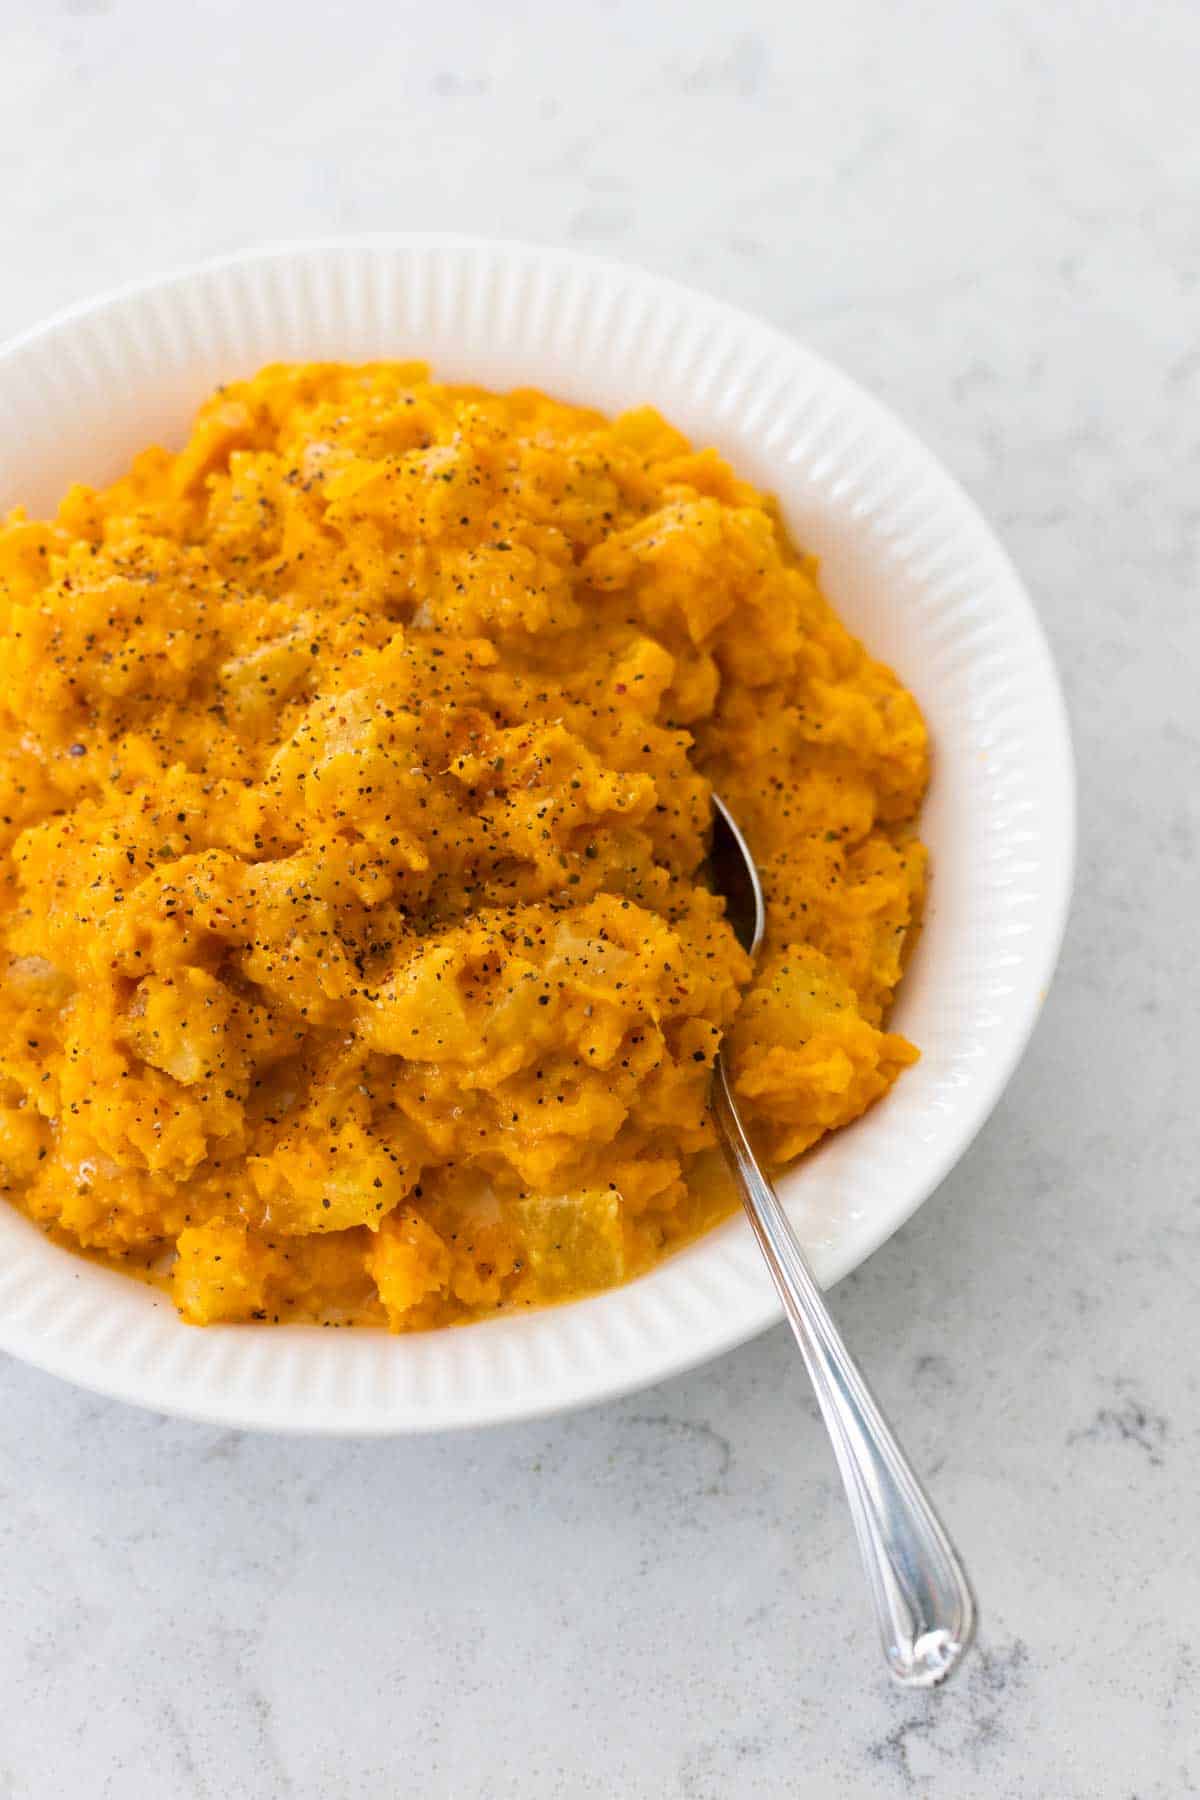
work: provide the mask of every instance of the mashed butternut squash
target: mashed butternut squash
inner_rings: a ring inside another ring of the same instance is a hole
[[[427,1327],[571,1295],[625,1279],[724,1210],[706,1104],[711,1064],[726,1034],[737,1090],[770,1161],[784,1164],[880,1097],[916,1052],[884,1025],[920,906],[926,864],[911,829],[926,780],[926,735],[914,699],[841,626],[765,498],[647,409],[611,419],[542,396],[436,385],[420,364],[274,366],[210,399],[181,454],[151,448],[108,490],[71,489],[52,523],[11,516],[0,541],[0,1189],[62,1242],[165,1280],[189,1321],[308,1318]],[[702,877],[714,785],[745,828],[767,879],[770,934],[755,977]]]

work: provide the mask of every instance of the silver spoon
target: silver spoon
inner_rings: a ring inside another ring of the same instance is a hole
[[[808,1370],[832,1444],[847,1495],[890,1673],[905,1688],[936,1686],[952,1672],[970,1645],[975,1625],[975,1602],[957,1553],[838,1332],[777,1194],[758,1164],[737,1110],[723,1056],[718,1055],[714,1069],[713,1110],[723,1149]],[[755,957],[764,934],[765,904],[757,869],[746,843],[724,804],[716,797],[711,863],[714,888],[725,897],[727,917],[742,946]]]

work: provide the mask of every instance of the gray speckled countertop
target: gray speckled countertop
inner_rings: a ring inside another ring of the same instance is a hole
[[[259,1439],[144,1416],[0,1362],[0,1796],[487,1797],[965,1796],[1170,1800],[1199,1790],[1200,1223],[1195,956],[1200,738],[1197,540],[1200,533],[1200,129],[1194,95],[1200,12],[1189,0],[809,5],[808,0],[402,5],[154,4],[149,0],[0,1],[0,335],[112,282],[250,242],[357,228],[446,227],[582,244],[683,276],[798,332],[888,399],[960,476],[997,526],[1038,600],[1066,676],[1083,778],[1078,897],[1059,979],[1021,1072],[974,1149],[911,1225],[836,1293],[836,1308],[960,1538],[984,1603],[981,1647],[959,1684],[931,1697],[904,1697],[884,1684],[828,1449],[782,1329],[684,1380],[581,1416],[441,1440],[347,1444]]]

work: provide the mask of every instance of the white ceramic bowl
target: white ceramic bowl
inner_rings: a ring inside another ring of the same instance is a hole
[[[782,1183],[794,1219],[825,1284],[850,1271],[905,1221],[955,1163],[994,1105],[1024,1048],[1052,972],[1067,908],[1073,860],[1074,784],[1065,709],[1046,643],[1023,586],[974,507],[928,452],[877,403],[802,346],[751,318],[665,280],[570,253],[460,238],[404,236],[257,251],[112,294],[61,315],[0,351],[0,505],[51,511],[71,479],[108,480],[147,442],[180,443],[193,408],[215,384],[274,359],[428,357],[439,376],[499,387],[525,383],[610,410],[650,401],[699,442],[716,444],[749,480],[778,494],[793,538],[822,557],[824,583],[842,616],[916,691],[931,727],[937,765],[922,825],[934,859],[928,923],[901,994],[895,1020],[924,1053],[884,1102],[798,1167]],[[249,1427],[336,1433],[394,1433],[513,1419],[598,1400],[657,1381],[743,1341],[778,1318],[776,1300],[745,1223],[735,1218],[632,1284],[564,1307],[406,1338],[311,1328],[186,1327],[154,1292],[54,1248],[12,1208],[0,1203],[0,1347],[103,1393],[169,1412]]]

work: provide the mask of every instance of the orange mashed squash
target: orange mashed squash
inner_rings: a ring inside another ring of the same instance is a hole
[[[766,498],[646,408],[611,419],[539,394],[436,385],[421,364],[274,366],[211,397],[180,454],[149,448],[111,488],[72,487],[52,523],[11,515],[0,542],[0,1190],[60,1242],[166,1284],[187,1321],[319,1319],[421,1329],[572,1296],[635,1275],[730,1207],[707,1107],[711,1066],[724,1037],[741,1105],[770,1164],[784,1165],[879,1098],[917,1053],[884,1023],[921,907],[926,860],[912,827],[927,778],[926,732],[915,700],[840,624]],[[745,829],[765,876],[770,930],[754,976],[703,876],[714,786]]]

